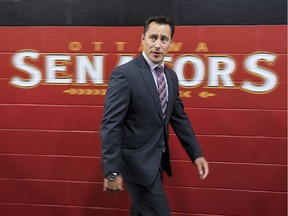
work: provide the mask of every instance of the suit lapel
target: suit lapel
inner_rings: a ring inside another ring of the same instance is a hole
[[[142,55],[141,55],[137,57],[136,62],[139,68],[141,76],[142,76],[150,93],[152,97],[158,113],[158,114],[162,121],[163,119],[162,114],[162,110],[160,102],[159,95],[154,79],[151,71],[149,66],[146,61]]]
[[[155,105],[156,107],[160,118],[163,119],[162,115],[162,111],[159,96],[159,94],[157,90],[153,76],[150,70],[150,68],[148,69],[142,69],[141,67],[140,71],[143,78],[152,97]]]

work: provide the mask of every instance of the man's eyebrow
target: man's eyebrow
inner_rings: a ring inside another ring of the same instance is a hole
[[[159,37],[160,35],[160,38],[165,38],[169,39],[169,36],[162,34],[158,35],[160,34],[154,33],[152,33],[148,36],[151,37]]]
[[[170,38],[166,35],[161,34],[160,36],[163,37],[165,37]]]

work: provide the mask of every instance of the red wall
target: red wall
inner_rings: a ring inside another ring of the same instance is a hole
[[[117,64],[121,56],[134,56],[141,51],[141,27],[0,27],[0,215],[7,216],[53,216],[127,215],[130,203],[126,190],[118,196],[110,196],[102,192],[101,160],[99,130],[103,108],[103,100],[110,72]],[[174,216],[218,215],[249,216],[287,216],[287,30],[287,26],[220,26],[196,27],[177,27],[174,41],[175,45],[170,52],[171,61],[166,64],[175,68],[185,57],[194,58],[199,62],[187,63],[178,68],[177,73],[183,74],[180,90],[187,114],[191,120],[205,154],[210,163],[210,174],[206,181],[198,181],[196,170],[189,160],[173,132],[171,131],[172,166],[174,174],[172,178],[165,177],[164,182]],[[103,74],[103,80],[95,83],[88,74],[85,80],[80,80],[77,65],[81,67],[77,56],[88,56],[91,63],[93,56],[104,56],[101,62],[94,63],[96,74]],[[254,65],[247,66],[247,59],[261,55],[269,56],[274,59],[259,58]],[[226,77],[216,74],[228,71],[228,65],[222,59],[235,63],[235,67]],[[65,57],[69,59],[54,62],[55,70],[51,69],[51,56]],[[256,90],[247,90],[243,86],[248,81]],[[214,57],[221,57],[221,61],[212,64]],[[33,53],[34,57],[27,57],[28,51]],[[20,56],[23,52],[26,56],[22,62]],[[212,84],[213,77],[218,83]],[[197,83],[196,75],[201,78]]]

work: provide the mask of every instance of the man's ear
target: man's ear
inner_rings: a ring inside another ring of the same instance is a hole
[[[143,45],[145,36],[142,32],[141,41],[142,47]]]

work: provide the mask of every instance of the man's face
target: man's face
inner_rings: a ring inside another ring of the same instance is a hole
[[[167,24],[160,25],[154,22],[153,22],[149,24],[149,28],[145,35],[143,33],[141,38],[144,51],[148,58],[154,63],[158,64],[163,62],[164,58],[168,52],[168,48],[169,50],[171,43],[172,45],[171,33],[171,29],[169,25]]]

